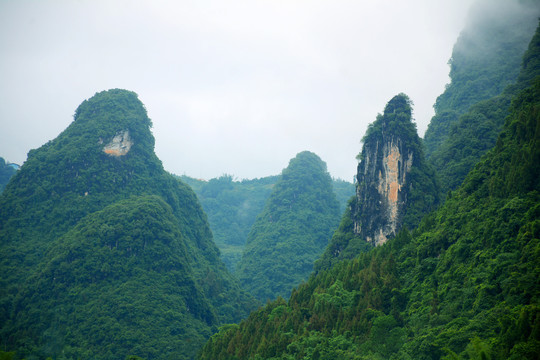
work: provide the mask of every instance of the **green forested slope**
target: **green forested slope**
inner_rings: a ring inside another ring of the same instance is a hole
[[[0,288],[0,339],[2,349],[15,350],[18,355],[28,355],[99,359],[122,358],[131,353],[152,358],[192,358],[201,343],[217,325],[241,319],[255,306],[253,300],[241,290],[221,261],[204,213],[191,189],[164,171],[154,152],[154,139],[150,131],[151,123],[142,104],[133,92],[116,89],[99,93],[79,106],[72,124],[55,139],[29,154],[28,159],[0,196]],[[122,156],[112,156],[105,152],[126,151]]]
[[[539,70],[534,60],[539,54],[533,48],[538,46],[537,34],[529,44],[540,14],[540,4],[536,1],[507,1],[481,2],[472,13],[467,26],[456,43],[451,60],[450,83],[435,105],[436,113],[429,125],[424,138],[427,156],[439,175],[442,195],[457,188],[484,153],[493,147],[507,115],[511,100],[519,90],[528,86]],[[522,56],[529,42],[528,55]]]
[[[17,170],[13,167],[8,164],[1,156],[0,159],[0,193],[1,193],[11,178],[16,172]]]
[[[215,242],[220,250],[222,259],[229,269],[234,272],[243,252],[248,234],[257,217],[262,210],[274,186],[279,179],[279,175],[265,177],[257,179],[235,181],[231,175],[226,175],[206,181],[192,178],[184,175],[180,178],[194,189],[207,216],[212,230]],[[354,184],[338,179],[333,179],[332,184],[339,204],[342,212],[348,200],[355,192]]]
[[[452,126],[458,121],[460,116],[468,111],[471,106],[481,101],[487,100],[502,93],[505,88],[515,82],[518,75],[523,55],[534,32],[540,12],[540,7],[537,1],[496,0],[492,1],[481,1],[474,5],[470,13],[466,26],[460,35],[453,49],[452,56],[449,61],[450,69],[450,82],[443,93],[438,98],[434,106],[436,114],[430,123],[424,137],[427,158],[449,137]],[[506,106],[498,129],[496,129],[495,136],[499,133],[508,110]]]
[[[233,273],[241,258],[247,236],[257,216],[262,210],[267,199],[271,192],[274,185],[279,177],[275,176],[250,180],[234,181],[231,175],[225,175],[206,181],[198,180],[184,176],[180,178],[191,186],[197,195],[206,214],[216,243],[221,252],[222,260]]]
[[[305,151],[293,158],[274,187],[264,209],[255,222],[248,236],[242,259],[238,266],[237,275],[243,286],[260,300],[274,299],[278,296],[288,297],[292,288],[307,278],[313,267],[313,263],[320,255],[327,245],[332,233],[337,226],[340,217],[339,206],[332,188],[332,181],[326,169],[326,164],[315,154]]]
[[[533,86],[521,92],[513,102],[511,113],[495,146],[469,174],[461,187],[451,195],[440,209],[423,220],[419,228],[411,234],[405,230],[394,239],[349,261],[343,261],[328,270],[322,270],[293,292],[288,302],[280,299],[253,313],[242,323],[225,327],[206,344],[200,359],[481,359],[537,359],[540,352],[540,191],[540,77]]]
[[[530,85],[532,79],[540,74],[540,68],[538,64],[540,57],[540,33],[538,28],[529,45],[528,49],[523,56],[523,64],[516,83],[507,87],[501,94],[488,100],[482,101],[470,107],[468,111],[459,117],[458,121],[451,126],[447,137],[431,155],[430,161],[436,169],[441,181],[442,193],[456,189],[483,154],[494,146],[498,135],[502,126],[513,96],[520,90]],[[436,124],[436,117],[431,121]]]
[[[21,340],[30,337],[40,339],[41,346],[32,349],[34,354],[61,354],[67,358],[124,358],[128,352],[146,358],[165,358],[172,355],[182,358],[191,358],[200,345],[211,333],[211,326],[217,323],[217,314],[196,282],[188,258],[187,246],[169,206],[159,196],[140,196],[117,202],[87,216],[49,248],[39,269],[27,280],[28,284],[15,300],[14,308],[26,309],[14,322],[17,326],[10,335]]]

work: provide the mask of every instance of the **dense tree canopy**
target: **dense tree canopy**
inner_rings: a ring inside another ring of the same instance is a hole
[[[72,124],[55,139],[29,153],[28,159],[0,197],[0,288],[0,340],[2,349],[16,350],[18,355],[61,356],[102,359],[123,358],[130,354],[153,358],[192,358],[197,349],[219,324],[238,321],[257,305],[254,300],[240,289],[219,258],[206,217],[191,188],[165,172],[153,151],[154,139],[150,131],[151,122],[135,93],[116,89],[99,93],[79,106]]]
[[[538,64],[540,60],[540,33],[537,31],[530,43],[529,47],[523,56],[522,67],[516,83],[508,86],[502,93],[487,100],[481,101],[473,105],[458,118],[455,111],[449,110],[436,115],[429,124],[433,131],[426,132],[426,144],[429,149],[431,145],[430,161],[439,175],[443,195],[459,186],[467,174],[479,160],[483,154],[494,146],[503,125],[513,96],[522,89],[528,87],[533,79],[540,74],[540,68]],[[521,34],[522,28],[518,27],[515,31]],[[444,127],[446,132],[441,132]],[[456,85],[456,89],[460,88]]]
[[[206,181],[192,178],[184,175],[180,178],[194,189],[208,218],[216,244],[220,250],[222,259],[230,271],[234,272],[238,263],[241,259],[247,237],[257,217],[261,213],[268,198],[274,186],[279,179],[279,175],[249,180],[245,179],[240,181],[234,180],[232,175],[226,175]],[[339,179],[332,179],[332,185],[342,213],[348,200],[355,192],[355,184]]]
[[[320,256],[338,223],[340,214],[339,206],[332,188],[332,181],[327,171],[325,163],[315,154],[306,151],[299,154],[291,160],[288,167],[284,169],[279,180],[275,185],[263,211],[258,217],[249,234],[242,259],[238,266],[237,274],[243,286],[260,300],[274,299],[278,296],[288,297],[292,288],[308,277],[313,267],[313,262]]]
[[[199,359],[508,359],[536,359],[540,350],[540,286],[537,280],[540,274],[540,196],[540,165],[540,77],[533,86],[525,90],[514,100],[511,113],[494,149],[476,166],[459,189],[451,195],[439,210],[425,218],[412,234],[404,230],[388,243],[319,272],[293,292],[289,300],[278,299],[252,314],[239,324],[223,327],[205,346]],[[347,224],[342,223],[342,230],[346,232]]]
[[[1,193],[11,178],[16,172],[18,166],[15,166],[6,162],[1,156],[0,159],[0,193]]]

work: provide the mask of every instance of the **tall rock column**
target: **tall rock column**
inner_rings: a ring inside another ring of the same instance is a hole
[[[437,186],[433,172],[425,163],[420,139],[417,134],[415,125],[411,120],[411,102],[405,94],[399,94],[389,101],[382,115],[378,115],[376,121],[370,125],[363,140],[364,144],[359,158],[360,162],[358,166],[356,201],[352,205],[352,218],[354,225],[354,233],[374,245],[384,244],[390,236],[394,236],[402,225],[414,227],[421,216],[434,207],[438,201],[436,190]]]

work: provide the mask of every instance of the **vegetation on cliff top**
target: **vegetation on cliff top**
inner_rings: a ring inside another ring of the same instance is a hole
[[[397,202],[399,219],[397,224],[396,233],[403,226],[409,229],[414,229],[424,215],[434,210],[439,203],[439,190],[436,176],[433,170],[424,159],[422,143],[417,134],[415,124],[411,121],[412,103],[406,94],[399,94],[391,99],[385,107],[384,113],[378,115],[376,121],[370,124],[364,137],[362,151],[359,156],[357,194],[349,202],[338,229],[334,233],[329,245],[315,265],[317,271],[323,268],[328,268],[340,260],[353,258],[361,252],[369,249],[371,245],[366,242],[366,237],[385,230],[389,220],[389,210],[384,208],[385,200],[380,193],[380,176],[387,171],[383,157],[383,147],[391,143],[398,146],[402,158],[398,162],[399,171],[406,181],[399,185]],[[407,160],[412,161],[409,173],[402,175]],[[395,234],[386,234],[391,237]]]
[[[8,163],[1,156],[0,159],[0,193],[1,193],[11,178],[16,172],[17,171],[15,167]]]

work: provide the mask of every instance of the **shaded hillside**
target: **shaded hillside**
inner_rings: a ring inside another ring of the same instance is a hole
[[[327,268],[337,261],[354,257],[360,252],[369,248],[366,242],[371,245],[381,245],[396,234],[403,226],[412,229],[416,227],[424,215],[435,209],[439,202],[439,189],[434,170],[425,162],[421,140],[417,134],[415,125],[411,120],[411,100],[404,94],[399,94],[390,100],[383,111],[369,127],[363,139],[363,145],[357,172],[357,188],[356,195],[350,202],[339,227],[325,252],[316,265],[316,269]]]
[[[333,179],[332,183],[333,185],[334,192],[339,203],[340,207],[340,212],[343,213],[350,198],[355,194],[355,190],[356,186],[352,183],[344,180],[338,179]]]
[[[191,189],[164,171],[154,152],[154,139],[150,131],[151,123],[142,104],[133,92],[116,89],[98,93],[78,106],[72,124],[54,140],[29,153],[28,159],[0,196],[0,273],[5,274],[1,279],[0,307],[1,349],[14,350],[21,356],[55,357],[108,359],[125,357],[132,354],[154,359],[169,358],[192,358],[202,342],[218,325],[241,319],[255,306],[254,301],[240,289],[221,261],[204,213]]]
[[[423,220],[416,232],[403,231],[383,245],[318,273],[293,292],[288,302],[279,299],[254,313],[239,324],[225,327],[206,344],[199,359],[246,359],[250,358],[287,359],[536,359],[540,350],[540,285],[538,281],[540,273],[540,165],[540,77],[533,86],[521,92],[515,100],[495,148],[488,153],[440,209]]]
[[[220,250],[222,259],[230,271],[234,272],[237,264],[241,258],[247,236],[257,216],[262,210],[266,201],[270,194],[274,185],[279,177],[275,176],[250,180],[234,181],[232,176],[225,175],[208,181],[197,180],[183,175],[181,179],[191,186],[197,195],[206,214],[217,246]]]
[[[510,105],[512,97],[520,90],[530,85],[532,79],[540,74],[540,68],[538,64],[540,60],[540,35],[539,28],[531,41],[528,49],[523,56],[523,65],[516,83],[506,88],[500,95],[473,105],[466,113],[459,117],[458,121],[451,128],[448,136],[432,154],[430,161],[436,169],[441,181],[441,186],[443,193],[457,188],[461,183],[467,174],[479,160],[482,155],[494,146],[498,135],[502,127]]]
[[[313,267],[313,263],[320,255],[327,245],[332,233],[337,226],[340,217],[339,206],[332,188],[332,181],[327,171],[325,163],[315,154],[305,151],[293,158],[274,187],[264,209],[255,222],[248,236],[242,259],[238,266],[237,275],[245,289],[261,300],[274,299],[278,296],[288,297],[292,288],[308,277]]]
[[[207,181],[194,179],[187,176],[181,176],[182,180],[192,187],[197,195],[208,218],[215,242],[220,250],[222,259],[229,269],[234,272],[238,263],[241,259],[247,237],[256,218],[263,209],[273,187],[279,179],[279,175],[249,180],[234,181],[232,175],[225,175]],[[332,179],[334,192],[342,210],[344,209],[348,199],[354,194],[355,190],[354,184],[338,179]]]
[[[460,116],[467,112],[472,105],[499,95],[509,85],[513,84],[517,79],[523,55],[530,41],[540,15],[540,7],[537,1],[489,0],[476,3],[470,11],[465,29],[461,33],[453,49],[452,56],[449,61],[451,82],[447,86],[443,94],[438,97],[434,106],[436,114],[430,123],[424,137],[426,148],[426,156],[429,158],[451,134],[453,125],[458,122]],[[502,110],[504,114],[495,133],[495,137],[500,131],[506,114],[508,103]]]
[[[3,158],[0,157],[0,193],[1,193],[11,178],[17,171],[18,166],[14,164],[10,164],[6,162]]]
[[[531,81],[538,73],[537,59],[538,53],[534,48],[539,40],[532,39],[524,59],[523,54],[537,24],[540,13],[540,3],[532,1],[481,2],[471,14],[468,24],[455,45],[451,61],[451,82],[443,94],[439,97],[435,106],[436,112],[429,125],[424,138],[427,156],[439,175],[442,195],[457,188],[484,153],[493,147],[507,115],[511,100],[519,90],[529,86]],[[519,63],[523,65],[520,72]]]

